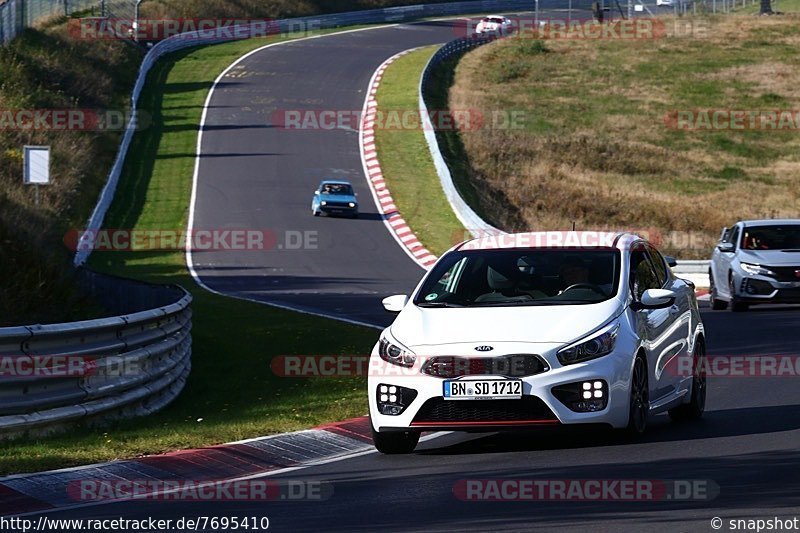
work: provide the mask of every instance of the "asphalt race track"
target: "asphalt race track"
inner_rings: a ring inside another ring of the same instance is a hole
[[[641,441],[630,442],[618,434],[602,430],[562,430],[506,434],[451,434],[421,444],[410,456],[385,456],[374,453],[282,474],[276,478],[332,483],[334,495],[326,501],[181,503],[175,502],[126,502],[48,513],[52,518],[178,518],[184,516],[267,516],[271,531],[499,531],[558,530],[699,532],[712,531],[710,519],[800,517],[800,388],[795,377],[763,378],[719,378],[710,379],[706,416],[697,423],[673,424],[663,415],[651,418],[649,431]],[[703,480],[719,485],[719,494],[713,500],[685,501],[494,502],[457,500],[452,491],[457,480],[495,478],[568,479]],[[756,355],[797,354],[800,350],[796,324],[800,318],[799,310],[757,308],[748,314],[704,311],[710,355]]]
[[[800,517],[800,388],[796,377],[764,378],[710,378],[706,417],[698,423],[672,424],[665,415],[651,418],[649,431],[643,439],[631,442],[619,434],[603,430],[562,430],[507,434],[451,434],[425,442],[410,456],[387,456],[373,453],[281,474],[277,478],[327,481],[333,484],[333,496],[327,501],[190,503],[126,502],[48,513],[51,517],[80,518],[215,516],[267,516],[274,531],[494,530],[713,531],[710,519]],[[411,290],[423,272],[396,244],[377,215],[361,169],[356,132],[348,130],[288,132],[272,126],[269,119],[274,109],[308,107],[359,111],[371,73],[389,56],[408,48],[450,40],[455,33],[449,23],[436,22],[368,30],[283,45],[251,55],[217,87],[209,112],[203,143],[196,216],[196,228],[226,227],[319,232],[317,250],[194,254],[197,271],[205,284],[219,291],[369,323],[386,324],[390,319],[380,308],[380,296]],[[474,502],[457,500],[452,489],[458,480],[477,478],[703,480],[719,486],[719,494],[709,500],[546,502]],[[704,312],[710,356],[800,354],[799,310],[788,308],[755,308],[750,313]],[[312,217],[309,206],[315,186],[322,177],[349,178],[358,190],[364,215],[360,220]]]
[[[387,295],[411,292],[424,272],[391,237],[372,198],[361,162],[357,127],[320,130],[284,129],[283,112],[311,110],[353,113],[362,111],[368,84],[375,70],[390,56],[407,49],[451,41],[465,34],[465,19],[414,23],[298,41],[267,48],[244,59],[218,83],[210,101],[204,126],[197,183],[194,230],[240,229],[263,230],[278,240],[270,251],[194,251],[192,257],[195,273],[204,284],[215,291],[362,323],[386,326],[392,321],[379,302]],[[361,216],[357,219],[312,216],[310,206],[314,190],[323,178],[351,180],[359,197]],[[309,246],[295,247],[298,236],[310,236]],[[588,12],[575,12],[574,19],[589,17]],[[557,16],[553,12],[541,11],[541,18]]]
[[[287,231],[294,235],[313,235],[317,243],[304,249],[237,252],[219,251],[193,254],[196,271],[205,284],[219,291],[363,322],[387,324],[390,318],[379,304],[385,295],[411,291],[424,272],[394,241],[375,206],[362,168],[357,129],[315,130],[287,130],[273,123],[273,114],[282,110],[326,110],[361,112],[369,80],[379,65],[393,54],[413,47],[445,42],[457,38],[451,23],[431,22],[357,32],[281,45],[252,55],[229,73],[215,90],[207,116],[198,179],[195,229],[236,228],[264,229],[275,234],[282,245]],[[351,180],[359,196],[361,216],[357,219],[312,216],[310,208],[313,192],[324,177]]]

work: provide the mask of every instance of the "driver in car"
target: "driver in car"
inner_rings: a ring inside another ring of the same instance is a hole
[[[600,289],[607,295],[613,285],[613,280],[602,280],[607,283],[594,283],[590,281],[590,271],[585,262],[577,258],[571,258],[564,261],[559,269],[559,274],[563,287],[558,294],[563,294],[567,288],[577,285],[584,284],[593,285]]]
[[[564,287],[558,294],[562,294],[567,287],[577,284],[589,283],[589,271],[584,262],[576,258],[565,260],[559,268],[559,275]]]

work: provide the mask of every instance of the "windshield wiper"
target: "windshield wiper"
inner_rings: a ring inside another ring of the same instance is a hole
[[[435,308],[456,307],[464,307],[464,305],[455,303],[445,302],[423,302],[415,304],[419,307],[428,308]]]

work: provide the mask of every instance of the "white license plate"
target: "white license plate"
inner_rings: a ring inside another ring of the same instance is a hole
[[[447,400],[467,400],[520,399],[522,396],[522,380],[460,380],[444,381],[443,386],[443,397]]]

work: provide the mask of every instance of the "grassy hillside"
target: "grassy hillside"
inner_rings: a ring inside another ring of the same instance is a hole
[[[120,132],[22,131],[0,127],[0,326],[27,323],[65,321],[83,317],[96,309],[72,290],[67,274],[70,256],[62,241],[63,235],[71,228],[82,228],[94,205],[116,154],[120,137]],[[0,110],[91,108],[125,110],[142,55],[134,46],[119,41],[83,41],[70,38],[64,19],[49,21],[35,29],[29,29],[19,38],[0,49]],[[418,3],[413,0],[149,0],[141,5],[142,18],[184,17],[271,18],[307,15]],[[40,189],[41,201],[39,206],[34,205],[34,190],[22,185],[22,149],[23,145],[50,145],[53,184]]]
[[[0,281],[0,325],[69,319],[82,314],[86,303],[70,289],[70,284],[63,279],[69,255],[61,240],[69,228],[82,227],[95,202],[115,156],[120,136],[119,132],[21,130],[5,126],[0,129]],[[90,42],[71,39],[65,29],[64,21],[55,21],[38,29],[29,29],[19,38],[0,49],[0,110],[11,111],[41,109],[88,108],[125,110],[141,56],[136,49],[124,43],[108,41]],[[22,184],[22,149],[24,145],[51,145],[51,185],[42,188],[39,207],[34,204],[34,190]]]
[[[579,228],[659,229],[663,235],[696,233],[688,248],[677,238],[661,245],[681,257],[706,257],[722,226],[747,217],[797,216],[800,203],[800,140],[797,129],[713,130],[691,131],[674,127],[667,118],[676,111],[713,110],[771,111],[800,109],[800,15],[771,17],[723,16],[706,20],[708,30],[702,38],[672,37],[650,40],[548,40],[544,46],[530,39],[508,39],[473,51],[460,62],[448,96],[451,109],[481,109],[488,116],[495,110],[518,110],[526,114],[523,129],[483,129],[461,133],[458,138],[467,164],[459,170],[481,194],[479,209],[493,221],[509,229],[566,229],[575,221]]]

